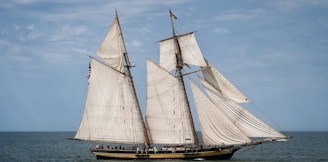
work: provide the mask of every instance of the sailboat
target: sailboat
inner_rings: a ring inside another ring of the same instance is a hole
[[[169,13],[172,27],[172,36],[160,41],[160,59],[159,64],[147,58],[147,90],[146,113],[144,118],[142,114],[131,71],[132,66],[126,48],[117,12],[113,23],[96,53],[99,58],[90,57],[88,83],[88,91],[84,110],[80,126],[74,138],[80,140],[108,143],[107,147],[99,144],[88,149],[99,159],[230,159],[236,151],[246,146],[260,144],[264,142],[280,140],[288,138],[258,118],[243,107],[241,103],[251,102],[237,88],[205,59],[197,43],[194,33],[176,34],[173,22],[176,17],[170,9]],[[194,117],[191,112],[192,101],[195,105],[201,130],[202,143],[198,138],[195,128]],[[198,74],[198,83],[190,79],[190,83],[186,84],[185,76]],[[200,67],[195,71],[185,73],[183,68],[191,66]],[[186,90],[190,84],[192,97],[188,96]],[[251,140],[255,137],[260,140]]]

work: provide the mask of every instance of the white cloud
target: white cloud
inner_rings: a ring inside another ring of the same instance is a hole
[[[13,26],[13,29],[17,31],[20,30],[21,27],[19,25],[15,24],[11,25]]]
[[[310,5],[317,5],[324,6],[328,7],[328,1],[324,0],[274,0],[272,1],[262,1],[265,3],[270,6],[275,6],[279,9],[284,10],[293,10],[302,8],[306,6],[308,7]]]
[[[22,65],[25,65],[29,63],[33,60],[31,56],[29,54],[30,50],[29,49],[31,48],[14,43],[10,42],[3,42],[5,43],[7,48],[3,48],[2,50],[4,51],[4,55],[0,61],[2,66],[6,63],[8,63],[9,61],[10,64],[15,63],[22,63]],[[11,64],[10,66],[12,66]]]
[[[17,4],[29,4],[39,2],[43,0],[12,0],[12,3]]]
[[[19,39],[18,40],[23,42],[32,40],[36,39],[40,37],[40,33],[36,30],[35,29],[34,24],[22,25],[13,24],[13,33],[17,35],[15,36]],[[8,29],[6,32],[2,31],[5,33],[9,33]]]
[[[9,44],[8,41],[1,39],[0,40],[0,45],[3,46],[1,45],[6,46]]]
[[[67,54],[63,54],[61,50],[57,50],[59,51],[47,51],[47,53],[43,53],[39,55],[45,60],[48,60],[50,62],[61,63],[65,63],[71,60],[71,55]]]
[[[49,32],[49,30],[43,31],[48,33],[48,36],[47,41],[51,41],[55,42],[60,41],[74,40],[74,36],[78,36],[82,35],[87,31],[87,27],[86,26],[72,25],[64,24],[66,25],[54,27],[52,32]]]
[[[31,61],[31,58],[27,56],[21,55],[17,55],[13,57],[14,59],[15,60],[19,62],[26,62],[24,63],[29,62]]]
[[[64,26],[60,28],[60,32],[61,34],[70,35],[78,35],[85,32],[87,29],[87,27],[83,26],[76,26],[64,25]]]
[[[131,41],[132,46],[137,47],[143,46],[142,45],[143,43],[142,42],[137,40],[132,40],[134,41]]]
[[[34,30],[34,24],[30,24],[26,26],[26,29],[30,30]]]
[[[252,19],[262,15],[265,11],[263,9],[259,9],[249,10],[239,9],[241,10],[228,10],[221,12],[219,16],[214,17],[214,20],[219,21],[226,21],[237,20],[241,20],[243,21]]]
[[[226,28],[215,28],[214,31],[214,33],[230,33],[230,31]]]

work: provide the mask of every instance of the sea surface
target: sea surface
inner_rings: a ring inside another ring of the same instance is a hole
[[[73,140],[70,138],[74,137],[75,132],[0,132],[0,162],[24,161],[97,161],[95,157],[89,152],[88,148],[96,144],[93,142],[89,142]],[[307,162],[318,161],[328,161],[328,132],[284,132],[285,134],[294,137],[286,142],[275,142],[243,148],[235,153],[231,160],[225,160],[228,161],[237,162],[260,161],[295,161],[299,162],[303,161]],[[182,162],[187,160],[142,160],[147,162],[154,161],[159,161]],[[110,161],[118,161],[122,162],[124,160],[107,160]]]

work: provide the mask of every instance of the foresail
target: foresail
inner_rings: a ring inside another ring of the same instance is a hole
[[[197,112],[201,128],[202,137],[205,145],[223,145],[221,144],[227,145],[244,144],[251,141],[233,122],[229,120],[229,118],[221,107],[221,105],[215,105],[196,85],[191,79],[190,81],[192,90],[192,94],[193,94]]]
[[[143,129],[142,117],[138,112],[138,106],[128,82],[128,77],[107,65],[96,60],[92,59],[91,62],[91,74],[89,80],[88,93],[81,123],[75,137],[77,139],[92,141],[101,141],[117,143],[127,143],[136,144],[145,143],[145,137]]]
[[[196,141],[193,136],[193,131],[192,126],[189,121],[191,117],[188,112],[188,106],[184,100],[183,93],[183,89],[177,78],[167,71],[155,63],[148,59],[147,62],[147,98],[146,121],[149,135],[152,143],[161,144],[192,144]]]
[[[123,58],[122,60],[123,54],[127,52],[126,51],[123,40],[121,29],[119,25],[119,21],[117,16],[116,16],[110,28],[103,41],[98,49],[96,53],[103,59],[112,67],[119,71],[123,72],[124,71],[123,62]]]
[[[195,37],[193,33],[188,33],[186,34],[178,35],[177,38],[181,52],[182,58],[184,64],[194,65],[201,66],[206,66],[206,64],[202,54]],[[162,67],[168,71],[170,71],[176,68],[176,47],[174,37],[168,39],[160,41],[160,63],[161,67]]]
[[[201,82],[205,89],[209,97],[216,106],[220,106],[226,113],[230,118],[230,119],[235,125],[241,129],[243,133],[247,135],[249,137],[285,137],[285,136],[259,119],[251,113],[234,101],[224,97],[221,93],[216,90],[216,88],[215,88],[205,81],[201,79]]]
[[[204,70],[202,71],[204,76],[204,79],[214,87],[225,96],[238,103],[242,103],[249,102],[249,101],[246,96],[241,93],[231,82],[227,79],[216,69],[206,61],[207,63],[207,67],[203,67]]]

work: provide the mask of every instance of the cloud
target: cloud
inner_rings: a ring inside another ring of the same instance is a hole
[[[243,9],[238,9],[240,10],[227,10],[222,12],[217,16],[214,17],[214,20],[217,21],[226,21],[239,20],[244,21],[248,20],[253,19],[262,15],[265,11],[262,9],[247,10]]]
[[[8,59],[14,60],[18,62],[27,62],[33,60],[39,60],[51,63],[60,63],[73,61],[71,55],[77,55],[84,50],[83,54],[89,53],[97,48],[105,33],[98,29],[107,30],[112,20],[114,13],[114,8],[118,9],[121,19],[121,23],[124,23],[126,19],[130,19],[134,17],[148,16],[147,12],[154,10],[161,6],[169,6],[189,2],[185,0],[179,1],[172,0],[166,1],[142,0],[138,1],[87,1],[82,4],[78,1],[74,0],[70,1],[62,0],[51,2],[45,2],[41,0],[14,0],[0,5],[4,7],[5,15],[8,15],[4,22],[7,28],[1,29],[1,36],[5,36],[1,40],[0,45],[6,43],[16,48],[11,50],[8,46],[0,47],[7,55]],[[130,40],[128,43],[137,48],[143,46],[143,42],[139,40]],[[18,14],[19,21],[9,21],[17,16]],[[145,23],[142,30],[149,31]],[[15,10],[15,15],[11,13]],[[10,23],[14,22],[18,23],[11,24]]]
[[[138,47],[142,46],[143,43],[142,42],[137,40],[133,40],[132,42],[131,40],[131,45],[135,47]]]
[[[328,1],[324,0],[274,0],[272,1],[264,1],[262,2],[267,3],[268,6],[274,6],[281,10],[292,10],[299,9],[305,7],[307,7],[311,5],[318,6],[323,6],[328,7]]]
[[[226,28],[215,28],[214,31],[214,33],[230,33],[230,31]]]
[[[82,35],[89,29],[86,26],[74,25],[63,24],[62,26],[58,26],[53,29],[54,30],[49,36],[48,40],[51,41],[58,41],[73,40],[71,39],[75,37],[73,36],[77,36]],[[46,30],[45,32],[47,32]]]
[[[143,16],[148,15],[147,12],[155,10],[159,7],[164,6],[170,6],[177,5],[183,3],[190,2],[186,0],[181,0],[177,1],[173,0],[162,1],[154,0],[123,1],[106,1],[102,0],[96,1],[87,1],[83,3],[83,4],[76,0],[68,1],[63,0],[59,1],[51,2],[60,7],[49,7],[49,11],[47,10],[43,11],[41,10],[33,11],[29,11],[32,16],[39,17],[42,21],[47,22],[66,22],[69,20],[78,21],[76,20],[87,21],[99,22],[102,20],[108,20],[109,16],[114,14],[114,9],[118,10],[119,15],[123,15],[121,21],[124,21],[124,17],[131,18],[129,17]],[[33,4],[38,6],[38,3]],[[36,3],[39,0],[35,0]]]
[[[12,0],[12,3],[17,4],[25,4],[23,5],[27,4],[30,4],[40,2],[42,2],[42,0]]]

